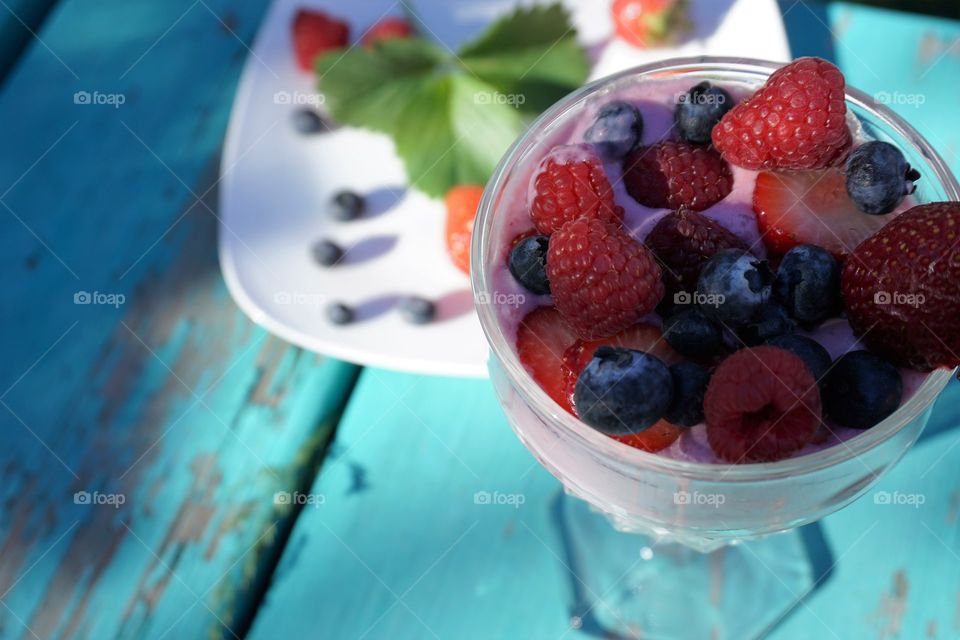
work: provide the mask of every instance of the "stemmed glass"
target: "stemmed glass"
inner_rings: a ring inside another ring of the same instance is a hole
[[[472,252],[472,280],[480,320],[491,348],[489,370],[497,395],[512,428],[535,457],[580,501],[566,500],[556,505],[579,596],[572,613],[573,624],[616,637],[671,638],[750,638],[762,634],[815,586],[819,573],[809,557],[810,533],[771,535],[814,522],[854,501],[904,455],[926,425],[933,403],[952,373],[937,370],[929,375],[916,393],[885,421],[841,444],[812,454],[772,463],[721,465],[673,460],[626,446],[591,429],[554,403],[529,375],[516,355],[513,337],[498,318],[496,303],[502,296],[495,274],[507,255],[498,242],[517,202],[522,202],[532,168],[547,151],[555,134],[566,129],[598,100],[625,87],[649,81],[688,79],[691,86],[705,79],[722,86],[756,88],[780,65],[772,62],[734,58],[704,57],[664,61],[628,70],[583,87],[546,111],[504,156],[487,187],[476,219]],[[866,138],[886,140],[898,146],[923,177],[914,196],[918,203],[960,199],[960,186],[930,144],[893,111],[856,89],[847,88],[847,105]],[[606,515],[612,527],[591,511]]]

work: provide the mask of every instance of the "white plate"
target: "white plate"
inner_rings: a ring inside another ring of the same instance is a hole
[[[241,77],[225,142],[221,167],[219,252],[222,270],[231,295],[252,320],[295,345],[356,363],[420,373],[466,376],[486,376],[487,347],[473,308],[468,278],[451,264],[444,249],[444,209],[442,203],[406,189],[404,170],[388,137],[349,127],[316,136],[302,136],[292,128],[291,113],[306,101],[316,100],[312,77],[295,68],[289,30],[296,10],[303,5],[324,9],[349,21],[355,34],[385,14],[401,14],[402,2],[389,0],[331,1],[275,0],[262,25]],[[788,60],[789,52],[776,0],[692,0],[697,35],[681,46],[641,52],[609,36],[612,25],[605,0],[568,0],[580,37],[595,59],[593,78],[657,59],[705,54]],[[422,32],[453,49],[481,32],[490,21],[521,3],[515,0],[483,1],[410,0],[424,24]],[[354,222],[335,222],[323,213],[331,195],[345,187],[367,195],[372,214]],[[425,327],[406,324],[392,306],[398,295],[415,294],[438,301],[439,320]],[[311,259],[310,246],[323,236],[350,248],[345,263],[329,270],[320,267]],[[345,327],[332,326],[324,317],[325,303],[336,300],[358,308],[360,321]]]

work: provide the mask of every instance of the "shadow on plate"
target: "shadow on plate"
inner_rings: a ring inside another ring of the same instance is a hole
[[[343,260],[343,265],[351,265],[366,262],[380,257],[391,251],[398,241],[397,235],[377,235],[366,238],[347,248],[344,255]]]

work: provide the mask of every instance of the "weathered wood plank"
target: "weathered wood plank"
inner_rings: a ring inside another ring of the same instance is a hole
[[[0,80],[4,77],[27,45],[36,38],[36,34],[49,11],[56,4],[55,0],[6,0],[0,7]],[[50,51],[51,56],[56,54]]]
[[[232,305],[217,269],[215,218],[217,157],[239,72],[264,6],[220,1],[141,3],[65,1],[59,6],[25,54],[0,94],[0,264],[8,302],[0,306],[4,366],[0,371],[0,478],[0,638],[137,638],[231,636],[241,633],[288,531],[296,509],[274,503],[273,493],[305,485],[355,377],[356,368],[294,350],[252,325]],[[120,105],[75,103],[76,91],[123,97]],[[76,304],[79,291],[107,295],[120,304]],[[100,498],[122,505],[94,504]]]

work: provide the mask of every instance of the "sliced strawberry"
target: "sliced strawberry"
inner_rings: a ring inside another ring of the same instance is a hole
[[[567,392],[564,365],[564,355],[577,339],[573,331],[554,307],[539,307],[530,313],[522,320],[518,329],[517,342],[517,350],[519,358],[534,379],[555,402],[572,414],[572,397]]]
[[[483,193],[483,187],[478,185],[460,185],[452,188],[445,196],[445,202],[447,213],[445,236],[447,251],[455,265],[465,273],[469,274],[470,257],[470,247],[475,216]]]
[[[757,177],[753,201],[759,229],[768,250],[775,255],[782,255],[795,246],[802,244],[818,245],[830,251],[839,259],[845,258],[864,240],[880,229],[897,215],[896,213],[880,216],[863,214],[847,194],[844,175],[837,168],[822,171],[784,172],[760,172]]]
[[[640,433],[623,436],[612,436],[617,440],[632,447],[653,453],[661,450],[669,446],[680,436],[682,429],[673,425],[665,420],[661,420]]]

